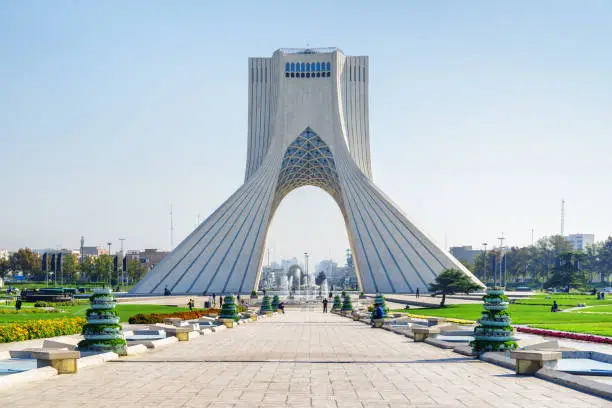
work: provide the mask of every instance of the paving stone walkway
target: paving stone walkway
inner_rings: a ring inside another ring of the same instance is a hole
[[[82,370],[76,375],[65,375],[32,384],[0,394],[1,406],[20,407],[122,407],[448,407],[611,407],[611,402],[532,377],[517,377],[511,371],[421,343],[413,343],[410,339],[337,316],[313,312],[292,311],[286,315],[249,324],[145,354]]]

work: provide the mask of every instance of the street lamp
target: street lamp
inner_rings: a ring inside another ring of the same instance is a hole
[[[486,287],[487,283],[486,276],[487,268],[486,270],[487,264],[487,247],[488,243],[484,242],[482,245],[484,246],[484,258],[483,275],[483,279]]]
[[[127,239],[123,238],[119,238],[117,239],[121,241],[121,282],[122,290],[125,283],[124,271],[123,264],[123,260],[125,256],[124,251],[124,241]]]
[[[111,281],[112,267],[112,258],[110,263],[109,261],[109,268],[108,281],[109,287],[112,287]],[[108,242],[108,249],[109,259],[111,256],[111,249],[112,243],[110,242]]]
[[[500,242],[500,258],[499,277],[499,283],[501,287],[502,285],[502,265],[504,260],[503,255],[504,257],[504,251],[503,242],[505,239],[505,238],[502,231],[502,233],[501,237],[498,238]]]

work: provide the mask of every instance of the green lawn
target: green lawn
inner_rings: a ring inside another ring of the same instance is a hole
[[[516,304],[537,305],[544,305],[551,306],[554,300],[559,306],[576,307],[580,302],[589,306],[596,305],[612,305],[612,297],[605,300],[597,300],[597,296],[593,295],[560,294],[551,294],[549,295],[539,294],[526,299],[517,299]]]
[[[599,314],[577,313],[564,312],[552,313],[549,306],[545,306],[518,304],[510,304],[508,310],[512,317],[513,324],[529,325],[530,327],[547,328],[585,333],[599,334],[608,336],[612,336],[612,314]],[[433,308],[411,309],[410,312],[416,314],[430,316],[449,317],[470,320],[477,320],[483,311],[482,304],[463,304],[461,305],[450,305],[443,308]],[[407,312],[403,309],[398,309],[397,312]]]
[[[58,313],[30,313],[8,314],[0,314],[0,323],[19,322],[29,320],[36,320],[57,319],[67,317],[73,317],[78,316],[85,317],[85,312],[90,306],[86,304],[85,305],[69,306],[63,306],[59,308],[63,311]],[[169,313],[189,310],[188,308],[174,307],[173,306],[137,304],[138,305],[122,304],[118,304],[116,308],[122,322],[127,322],[130,316],[140,313]],[[33,304],[25,302],[22,308],[31,309]],[[10,309],[14,310],[14,306],[10,307],[0,306],[3,309]]]
[[[612,305],[601,305],[603,306],[598,306],[590,307],[582,309],[576,309],[571,312],[574,313],[612,313]]]
[[[569,323],[547,324],[530,325],[530,326],[539,328],[571,332],[592,334],[606,336],[612,336],[612,322],[603,322],[601,323]]]

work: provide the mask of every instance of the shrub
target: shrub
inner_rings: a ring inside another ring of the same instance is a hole
[[[73,301],[57,302],[37,301],[34,305],[34,307],[40,308],[41,307],[50,307],[69,306],[73,306],[87,304],[90,302],[86,300],[71,300]]]
[[[0,325],[0,343],[3,343],[51,337],[73,334],[80,334],[84,325],[86,324],[86,320],[80,317],[69,318],[50,320],[34,320],[23,322]]]
[[[563,332],[540,329],[529,328],[525,327],[518,327],[516,331],[527,333],[545,336],[549,336],[553,337],[592,342],[606,344],[612,344],[612,338],[593,335],[587,334],[581,334],[569,332]]]
[[[151,313],[153,314],[146,314],[140,313],[133,316],[128,319],[130,324],[147,324],[162,323],[165,318],[179,318],[186,320],[196,319],[202,316],[213,315],[219,315],[220,310],[216,308],[210,308],[208,309],[202,309],[190,311],[169,313],[165,314]]]
[[[58,313],[58,309],[48,310],[43,310],[31,308],[27,308],[29,309],[21,309],[18,311],[15,309],[0,309],[0,315],[9,314],[32,314],[53,313]]]

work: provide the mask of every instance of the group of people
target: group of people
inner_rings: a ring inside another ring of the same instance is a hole
[[[605,300],[605,292],[602,291],[602,292],[597,293],[597,300]]]

